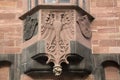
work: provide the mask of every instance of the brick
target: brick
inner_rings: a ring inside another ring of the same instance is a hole
[[[112,33],[119,32],[119,29],[117,28],[101,28],[103,29],[98,29],[98,32],[101,33]]]
[[[22,35],[22,31],[20,29],[19,32],[17,28],[18,27],[14,28],[13,29],[14,32],[10,32],[10,31],[6,33],[5,34],[9,36],[12,35],[12,36],[21,37]],[[12,29],[12,28],[11,27],[11,29]]]
[[[22,2],[23,4],[22,10],[24,14],[27,10],[28,12],[27,0],[25,0]],[[41,0],[38,1],[40,2]]]
[[[16,29],[15,28],[7,27],[0,27],[0,32],[8,33],[12,32],[10,33],[15,33]]]
[[[19,39],[22,38],[22,33],[14,32],[12,33],[13,32],[5,33],[5,39],[17,39],[17,40]],[[12,36],[11,36],[12,35]],[[11,38],[10,38],[11,37]],[[16,37],[16,38],[15,38]]]
[[[120,76],[119,78],[119,72],[118,68],[115,67],[111,65],[109,67],[105,67],[105,75],[106,79],[111,80],[111,79],[114,80],[119,80]]]
[[[3,46],[0,45],[0,54],[4,54],[4,50]]]
[[[93,33],[92,36],[92,40],[99,40],[110,39],[109,36],[111,34],[107,33],[101,33],[95,32],[97,33]]]
[[[0,45],[1,47],[4,46],[4,39],[0,39]]]
[[[22,10],[23,6],[23,1],[21,0],[17,0],[17,8],[21,8]],[[26,7],[27,7],[27,6],[26,5]]]
[[[15,40],[15,46],[21,46],[23,41],[22,40],[22,39],[18,40]]]
[[[120,47],[120,40],[117,40],[117,47]]]
[[[99,44],[99,40],[92,40],[92,44],[94,45],[98,45]]]
[[[4,65],[6,66],[2,65],[0,65],[0,79],[3,80],[9,80],[9,66]]]
[[[120,47],[109,47],[109,52],[107,53],[120,53]]]
[[[119,7],[115,7],[114,9],[110,7],[105,8],[107,7],[94,7],[93,9],[92,7],[90,11],[95,14],[111,14],[112,13],[119,14],[120,10],[119,12],[120,8]]]
[[[97,19],[91,24],[94,26],[107,26],[107,22],[109,21],[105,20],[97,20]]]
[[[17,19],[3,19],[1,20],[0,21],[0,27],[4,27],[2,26],[7,27],[17,27],[15,28],[21,27],[22,29],[23,25],[22,21],[21,21]]]
[[[116,13],[98,13],[97,15],[96,13],[96,18],[100,20],[118,20],[119,18],[118,14],[117,16]]]
[[[99,7],[113,7],[117,6],[117,0],[97,0],[96,2],[96,6]]]
[[[91,1],[91,6],[94,7],[96,7],[96,0],[91,0],[90,3]]]
[[[109,47],[105,47],[93,46],[92,49],[93,54],[105,54],[109,52]]]
[[[108,25],[106,26],[112,27],[116,27],[117,23],[117,20],[108,20]]]
[[[98,38],[98,33],[93,32],[92,35],[92,40],[98,40],[99,36]]]
[[[104,47],[117,46],[117,41],[115,40],[101,40],[99,44],[99,46]]]
[[[4,46],[13,46],[11,47],[15,46],[15,41],[13,40],[4,40]]]
[[[11,13],[20,14],[20,12],[22,16],[22,11],[24,11],[18,8],[14,9],[6,8],[1,8],[0,6],[0,13]]]
[[[112,33],[109,35],[109,39],[111,39],[120,40],[120,33],[119,32],[117,33]]]
[[[4,50],[5,53],[8,54],[16,54],[21,52],[21,48],[19,47],[5,47]]]
[[[25,4],[24,2],[25,5],[23,5],[22,1],[26,1],[24,0],[0,0],[0,54],[14,54],[21,53],[21,48],[20,44],[22,43],[21,39],[22,41],[22,31],[21,33],[23,25],[21,20],[19,20],[19,16],[23,14],[24,7],[26,6],[26,2]],[[0,67],[0,80],[9,80],[9,67],[6,68],[6,67],[1,68],[1,65]]]
[[[22,34],[23,28],[22,29],[23,26],[18,25],[16,28],[16,33],[18,33]],[[19,26],[20,26],[20,27],[19,28]]]
[[[5,39],[13,39],[18,40],[22,38],[20,36],[12,35],[12,36],[8,33],[9,34],[5,34]]]
[[[91,31],[93,32],[97,32],[97,27],[95,23],[91,24],[90,28],[91,26]]]
[[[4,33],[2,32],[0,32],[0,39],[4,39]]]
[[[0,19],[5,19],[3,20],[8,19],[15,19],[16,15],[15,13],[0,13]]]
[[[117,7],[120,7],[120,1],[118,0],[117,1]]]
[[[16,1],[6,0],[8,1],[0,1],[0,7],[4,7],[15,8],[16,4]]]
[[[19,1],[17,0],[5,0],[8,1]]]

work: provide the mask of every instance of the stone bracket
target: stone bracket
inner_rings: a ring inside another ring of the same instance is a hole
[[[20,17],[20,19],[25,21],[24,30],[24,37],[25,43],[29,42],[33,40],[34,40],[34,44],[30,42],[31,46],[24,48],[22,56],[23,60],[22,61],[22,65],[24,69],[23,72],[40,71],[43,69],[44,70],[42,66],[47,66],[47,68],[49,67],[50,69],[47,69],[48,72],[52,70],[55,75],[58,76],[63,72],[67,71],[66,72],[80,73],[82,72],[89,73],[92,71],[92,67],[91,52],[90,41],[92,36],[90,28],[90,23],[95,19],[92,16],[77,5],[54,5],[50,4],[46,5],[42,5],[40,4],[29,11]],[[36,67],[31,66],[34,64],[34,65],[38,64],[40,66],[38,67],[34,66]],[[34,15],[37,13],[41,14],[38,16]],[[40,33],[36,34],[34,34],[38,31]],[[35,35],[37,35],[33,38],[31,38]],[[41,24],[38,24],[38,20],[39,22]]]
[[[23,56],[22,59],[23,60],[22,63],[22,67],[23,71],[22,69],[23,72],[28,74],[35,71],[36,72],[38,71],[40,73],[52,73],[53,65],[53,63],[46,64],[46,63],[48,59],[47,55],[46,57],[45,48],[45,43],[44,41],[40,41],[32,45],[25,49],[24,50],[22,56]],[[71,41],[70,44],[71,51],[67,58],[67,59],[69,63],[70,64],[65,64],[63,63],[61,64],[63,69],[63,73],[66,72],[75,73],[84,74],[82,73],[86,74],[90,74],[92,71],[92,62],[91,58],[92,58],[91,54],[91,50],[90,49],[85,47],[76,41]],[[31,52],[31,50],[33,51],[34,49],[34,52]],[[27,58],[25,58],[26,55],[26,57],[29,57]],[[39,49],[41,50],[38,50]]]

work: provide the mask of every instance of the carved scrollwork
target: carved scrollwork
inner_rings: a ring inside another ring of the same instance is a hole
[[[90,39],[92,37],[92,33],[90,27],[90,22],[87,16],[87,15],[80,17],[77,21],[78,24],[80,28],[82,34],[86,39]]]
[[[47,10],[49,11],[45,10],[47,11],[43,11],[42,17],[42,21],[41,32],[42,39],[46,41],[46,53],[48,54],[48,58],[49,58],[47,62],[47,63],[52,62],[53,62],[55,66],[54,65],[53,73],[54,71],[56,75],[60,75],[62,70],[61,69],[61,65],[60,67],[61,62],[65,62],[68,63],[68,61],[67,61],[65,56],[69,53],[70,49],[69,46],[70,48],[69,44],[70,46],[69,42],[72,38],[73,39],[74,34],[73,21],[74,23],[73,19],[74,21],[73,16],[73,11],[71,10]]]
[[[38,21],[37,18],[34,18],[30,16],[27,16],[26,21],[25,19],[24,32],[24,39],[25,41],[31,39],[35,33],[35,31],[38,25]]]

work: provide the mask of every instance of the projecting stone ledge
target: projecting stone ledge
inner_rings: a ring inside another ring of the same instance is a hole
[[[51,72],[55,73],[56,76],[58,76],[65,72],[87,74],[91,73],[92,69],[92,64],[91,47],[91,43],[92,33],[90,28],[90,24],[94,19],[91,15],[76,5],[39,5],[37,6],[20,17],[20,19],[24,20],[25,25],[24,26],[24,43],[26,43],[28,42],[30,46],[24,48],[22,56],[23,60],[22,62],[24,69],[23,67],[23,72],[31,72],[35,71],[42,72]],[[33,40],[34,42],[31,43],[29,42]],[[37,37],[36,40],[33,38]],[[34,65],[39,65],[37,66],[32,66]],[[45,66],[45,70],[44,68]]]
[[[54,64],[52,63],[46,64],[46,63],[48,59],[47,55],[46,57],[47,54],[45,52],[45,42],[43,41],[39,41],[41,42],[38,42],[32,45],[25,49],[24,50],[22,54],[23,58],[22,56],[22,71],[27,74],[30,74],[35,72],[42,73],[52,73],[52,71]],[[70,63],[68,64],[62,63],[61,66],[62,64],[63,73],[68,73],[68,72],[72,74],[73,73],[77,73],[82,75],[85,74],[90,74],[92,71],[92,60],[91,49],[88,48],[75,41],[71,41],[70,44],[71,51],[67,58],[68,62]],[[38,50],[39,49],[41,50]]]

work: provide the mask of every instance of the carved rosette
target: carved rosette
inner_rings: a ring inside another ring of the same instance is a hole
[[[74,34],[74,29],[73,25],[74,23],[73,10],[42,10],[42,20],[41,33],[42,39],[46,41],[46,51],[48,58],[47,64],[48,63],[53,62],[54,64],[53,73],[54,71],[55,75],[60,75],[62,71],[62,67],[61,64],[62,62],[66,62],[68,65],[67,56],[69,52],[70,54],[70,44],[69,42],[72,38],[73,40]]]
[[[79,20],[78,18],[77,22],[80,28],[82,35],[87,39],[91,39],[92,35],[92,32],[90,26],[90,22],[87,15],[79,17]]]

